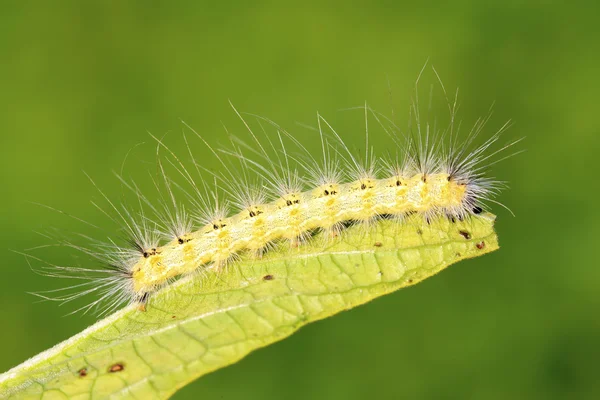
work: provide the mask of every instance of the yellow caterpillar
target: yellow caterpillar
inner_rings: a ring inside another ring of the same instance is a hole
[[[362,162],[351,152],[340,136],[320,115],[317,119],[321,155],[317,158],[296,138],[269,120],[258,118],[259,125],[266,122],[277,131],[276,140],[267,134],[260,140],[239,113],[233,108],[252,137],[258,159],[246,157],[241,151],[249,147],[234,140],[233,151],[215,151],[200,134],[194,132],[222,164],[225,173],[214,175],[214,185],[204,178],[198,162],[193,162],[197,177],[157,138],[157,150],[164,147],[170,165],[193,191],[183,193],[192,203],[193,214],[187,214],[173,187],[182,188],[167,173],[163,162],[159,160],[159,175],[164,189],[158,206],[147,198],[135,184],[121,180],[137,197],[141,209],[135,212],[124,206],[117,206],[102,192],[112,211],[113,219],[123,226],[131,247],[112,242],[86,247],[67,241],[61,242],[101,261],[107,269],[52,265],[42,273],[57,277],[76,278],[84,282],[67,288],[37,294],[44,298],[68,302],[90,293],[99,293],[100,297],[82,309],[99,308],[103,301],[105,312],[124,302],[137,302],[143,310],[151,294],[180,276],[212,267],[221,269],[242,252],[259,256],[275,242],[283,240],[300,247],[316,231],[323,231],[329,236],[343,233],[343,227],[349,223],[367,223],[377,218],[399,218],[412,214],[422,215],[424,223],[439,218],[460,218],[481,212],[502,187],[502,183],[486,175],[487,167],[498,161],[495,157],[517,141],[491,151],[507,124],[477,146],[472,145],[488,120],[478,120],[464,141],[458,140],[454,102],[450,108],[450,121],[447,127],[436,133],[428,123],[422,124],[417,105],[411,107],[417,133],[401,139],[400,130],[365,105],[365,152]],[[403,155],[386,162],[374,158],[369,143],[369,116],[377,121]],[[220,202],[216,194],[218,185],[231,197],[226,205]],[[301,152],[301,156],[291,156],[283,140],[293,143]],[[239,160],[242,168],[236,172],[225,159]],[[143,210],[150,208],[159,222],[151,223]],[[235,205],[238,211],[231,216],[227,211],[228,205]],[[259,176],[262,180],[252,184],[250,175]],[[331,132],[328,137],[322,128],[322,121]],[[190,155],[194,160],[191,147],[184,136]]]
[[[138,261],[131,269],[132,289],[138,299],[144,299],[146,295],[178,275],[188,273],[210,263],[223,264],[235,254],[243,250],[259,251],[273,241],[280,239],[295,241],[305,233],[317,229],[330,230],[342,222],[368,220],[380,215],[401,216],[411,212],[426,213],[432,210],[445,210],[450,214],[460,213],[466,201],[466,184],[457,182],[444,172],[426,176],[419,174],[409,177],[399,176],[383,179],[366,179],[344,184],[331,183],[303,193],[291,193],[271,203],[256,205],[231,217],[213,221],[198,231],[180,236],[166,245],[145,251]]]

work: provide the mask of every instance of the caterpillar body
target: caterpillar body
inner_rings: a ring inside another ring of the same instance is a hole
[[[455,181],[448,173],[439,172],[427,175],[419,174],[409,177],[397,176],[381,179],[367,178],[344,184],[336,183],[325,184],[309,192],[289,193],[271,203],[254,205],[232,217],[214,221],[198,231],[182,235],[164,246],[147,250],[133,266],[131,274],[133,292],[136,297],[142,299],[171,278],[194,271],[200,266],[212,263],[223,265],[234,254],[244,250],[259,252],[271,242],[282,239],[295,242],[305,234],[316,229],[331,230],[342,222],[368,220],[381,215],[402,216],[412,212],[425,213],[435,210],[442,210],[449,215],[462,215],[467,210],[468,199],[467,184]]]
[[[65,241],[61,243],[83,251],[107,265],[106,269],[51,265],[43,270],[44,274],[57,277],[74,277],[85,282],[63,289],[38,293],[42,298],[69,302],[91,293],[99,293],[99,298],[82,308],[107,311],[125,302],[136,302],[142,311],[152,294],[178,277],[212,268],[224,268],[243,252],[259,257],[275,242],[288,241],[291,246],[300,246],[318,230],[330,237],[343,234],[343,227],[350,223],[368,223],[378,218],[399,218],[414,214],[422,215],[425,224],[439,218],[464,218],[471,214],[479,214],[503,187],[503,183],[487,176],[487,167],[507,157],[503,152],[519,140],[490,151],[508,125],[504,125],[478,146],[472,146],[488,119],[478,120],[465,139],[459,140],[455,120],[456,100],[450,105],[450,123],[438,132],[429,123],[421,124],[417,101],[411,107],[411,120],[415,121],[416,135],[405,135],[388,119],[364,106],[365,130],[365,151],[362,159],[352,153],[341,137],[321,115],[317,116],[320,149],[318,158],[289,133],[271,121],[261,118],[256,120],[275,128],[278,134],[259,139],[239,112],[235,111],[251,135],[258,157],[249,158],[241,151],[250,147],[234,138],[232,151],[217,151],[199,134],[192,130],[221,163],[225,171],[224,175],[213,174],[212,179],[202,179],[203,169],[195,160],[192,164],[199,175],[195,176],[176,155],[157,137],[157,152],[164,148],[168,163],[193,190],[183,191],[193,204],[193,212],[188,213],[174,193],[183,186],[167,175],[164,161],[158,160],[159,179],[163,192],[159,207],[150,201],[135,184],[119,178],[137,197],[141,209],[135,212],[124,206],[117,206],[102,192],[118,222],[123,225],[131,247],[112,242],[88,248]],[[369,119],[375,120],[403,151],[385,161],[375,160],[369,144]],[[284,143],[287,139],[300,150],[300,155],[292,155]],[[160,217],[161,222],[150,223],[144,207]],[[219,201],[219,189],[230,196],[229,202]],[[251,183],[251,174],[261,177],[260,183]],[[242,166],[240,171],[231,167],[231,160]],[[229,205],[236,206],[237,214],[228,213]],[[195,159],[188,144],[189,155]]]

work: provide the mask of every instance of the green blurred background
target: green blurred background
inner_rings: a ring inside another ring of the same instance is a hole
[[[37,232],[57,227],[77,231],[81,224],[28,202],[47,204],[102,225],[106,222],[89,201],[99,196],[81,171],[85,170],[114,198],[121,193],[111,170],[118,170],[127,152],[139,142],[150,142],[147,131],[160,135],[170,132],[169,144],[181,152],[181,118],[213,140],[223,134],[222,122],[242,131],[227,102],[230,98],[239,109],[269,117],[296,132],[295,121],[314,124],[317,109],[337,124],[340,108],[368,103],[385,113],[390,109],[388,81],[403,124],[415,77],[427,59],[438,69],[447,88],[461,87],[461,119],[469,124],[496,101],[489,134],[509,118],[516,121],[506,137],[528,137],[520,146],[527,152],[498,165],[494,175],[510,182],[511,189],[499,198],[515,212],[516,218],[497,206],[501,251],[461,263],[415,287],[389,295],[357,309],[307,327],[286,340],[256,352],[235,365],[202,378],[176,394],[175,399],[375,399],[382,398],[455,399],[600,399],[600,264],[596,253],[600,234],[598,155],[600,148],[600,121],[597,108],[600,85],[600,53],[599,6],[573,2],[422,2],[367,1],[348,6],[347,2],[209,2],[37,2],[13,1],[0,5],[0,47],[1,243],[3,258],[0,285],[0,370],[6,370],[95,322],[92,316],[62,316],[72,310],[52,303],[39,303],[25,292],[60,286],[60,282],[33,274],[22,256],[11,252],[47,243]],[[344,139],[359,146],[364,127],[340,124]],[[211,168],[214,162],[199,145],[195,154]],[[68,262],[70,253],[63,249],[50,262]],[[127,164],[130,169],[149,167],[136,158]],[[152,144],[144,149],[152,161]]]

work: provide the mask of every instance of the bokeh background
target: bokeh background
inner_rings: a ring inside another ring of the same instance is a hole
[[[181,148],[181,119],[214,140],[224,133],[222,123],[243,132],[228,104],[230,98],[239,109],[269,117],[295,132],[297,122],[314,124],[317,109],[334,122],[347,142],[360,146],[364,127],[343,122],[338,109],[365,104],[387,113],[395,102],[400,120],[405,116],[416,75],[427,60],[438,69],[447,88],[461,87],[461,118],[468,125],[495,103],[489,134],[509,118],[514,121],[507,138],[527,137],[521,146],[526,152],[496,166],[494,175],[511,183],[500,199],[517,217],[496,206],[501,250],[482,258],[462,262],[421,284],[304,328],[286,340],[252,354],[239,363],[198,380],[178,393],[175,399],[363,399],[368,398],[455,399],[600,399],[600,265],[597,254],[600,231],[598,160],[600,137],[598,98],[600,91],[600,8],[592,2],[516,1],[485,2],[467,1],[446,2],[389,1],[341,2],[149,2],[3,2],[0,7],[0,170],[1,181],[0,370],[6,370],[94,323],[93,315],[63,317],[71,308],[38,302],[25,292],[60,286],[60,282],[33,274],[22,256],[13,252],[48,243],[39,233],[54,227],[78,231],[80,223],[29,202],[44,203],[101,225],[107,221],[89,202],[99,195],[81,171],[85,170],[111,196],[118,198],[120,189],[111,171],[119,169],[128,151],[141,142],[151,142],[147,132],[167,136],[175,150]],[[148,168],[144,160],[152,160],[153,144],[128,161],[127,169]],[[199,145],[195,155],[211,169],[215,161]],[[50,261],[60,263],[70,259],[65,248]],[[433,104],[443,110],[443,100]]]

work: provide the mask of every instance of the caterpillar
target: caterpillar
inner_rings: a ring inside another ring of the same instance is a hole
[[[419,214],[427,224],[439,218],[461,219],[488,209],[488,203],[499,203],[494,198],[506,185],[488,175],[488,167],[516,153],[505,155],[505,151],[521,139],[499,146],[495,146],[510,122],[506,123],[479,145],[474,145],[490,117],[478,119],[464,140],[459,138],[460,126],[456,121],[457,95],[449,103],[450,122],[442,129],[422,120],[418,106],[418,78],[415,87],[416,97],[410,108],[408,133],[401,131],[393,121],[365,105],[360,107],[364,113],[364,154],[357,156],[322,115],[317,114],[318,152],[311,151],[296,137],[269,119],[234,111],[251,137],[251,145],[226,132],[231,142],[231,149],[215,149],[203,135],[184,124],[206,147],[223,168],[222,174],[209,171],[196,160],[186,133],[184,138],[193,169],[155,135],[158,178],[152,181],[161,194],[158,202],[151,201],[135,183],[117,175],[122,184],[134,194],[138,206],[136,211],[125,205],[117,205],[99,189],[111,210],[105,214],[122,225],[127,236],[127,246],[112,240],[89,248],[64,240],[62,244],[80,250],[104,263],[103,269],[48,264],[41,272],[54,277],[84,279],[82,283],[58,290],[36,293],[46,299],[69,302],[95,292],[99,297],[83,307],[86,311],[94,308],[106,312],[125,302],[135,302],[143,311],[153,293],[182,276],[201,272],[208,268],[225,269],[242,253],[259,257],[275,243],[285,241],[294,247],[301,246],[317,232],[324,232],[325,238],[341,235],[348,224],[368,224],[379,218],[394,218],[401,221],[408,215]],[[372,120],[378,124],[400,151],[378,160],[369,144],[369,124]],[[247,121],[249,117],[256,120],[264,134],[259,138]],[[177,191],[190,201],[191,206],[183,206]],[[170,167],[181,180],[177,180],[167,172]],[[154,222],[145,210],[149,210],[159,220]],[[268,134],[264,126],[273,128],[276,134]],[[294,147],[298,154],[294,154],[288,149]]]

